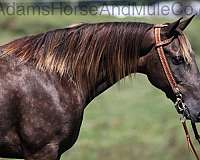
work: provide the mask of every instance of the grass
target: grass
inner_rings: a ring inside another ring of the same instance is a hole
[[[176,159],[188,160],[193,159],[193,155],[189,152],[185,143],[185,138],[176,112],[172,104],[161,91],[152,86],[144,75],[137,74],[131,81],[127,79],[125,83],[118,84],[108,90],[91,102],[85,111],[85,114],[79,138],[74,147],[68,151],[62,156],[62,160],[98,160],[102,159],[107,160],[117,160],[121,159],[126,160],[134,160],[132,159],[142,160],[146,159],[151,160],[178,160]],[[0,45],[19,37],[46,31],[50,29],[61,28],[73,23],[85,22],[120,21],[142,21],[154,23],[162,23],[167,21],[166,19],[152,18],[146,19],[142,18],[138,19],[132,17],[121,19],[115,17],[101,16],[63,16],[56,15],[52,16],[1,16],[0,23]],[[198,43],[200,39],[199,34],[198,36],[199,30],[200,22],[197,18],[192,24],[187,31],[193,47],[197,54],[200,49]]]
[[[126,160],[135,159],[141,160],[146,159],[161,159],[165,160],[172,159],[180,159],[187,160],[192,158],[187,149],[187,147],[184,142],[184,136],[180,125],[179,120],[172,103],[166,99],[165,95],[150,85],[145,76],[138,75],[132,81],[128,81],[120,86],[116,86],[107,91],[91,103],[86,110],[85,117],[78,142],[72,149],[63,155],[63,160],[68,159],[72,160],[79,159],[85,159],[89,160],[100,159],[111,160],[122,159]]]

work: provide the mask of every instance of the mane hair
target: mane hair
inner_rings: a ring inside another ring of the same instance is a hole
[[[79,83],[85,78],[91,86],[99,77],[99,73],[104,72],[110,81],[118,80],[131,73],[136,72],[141,43],[146,32],[148,30],[153,26],[145,23],[127,22],[108,22],[106,23],[86,24],[82,24],[63,29],[59,29],[36,35],[30,36],[13,41],[3,46],[3,54],[10,55],[14,55],[23,63],[29,62],[34,65],[39,69],[43,71],[56,72],[62,77],[66,75]]]
[[[181,31],[179,36],[178,34],[178,38],[180,45],[181,52],[183,56],[186,63],[189,64],[192,62],[191,54],[192,50],[191,44],[190,43],[188,39],[184,33],[182,32]]]

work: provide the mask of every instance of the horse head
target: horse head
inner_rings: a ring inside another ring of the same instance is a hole
[[[191,47],[189,41],[183,32],[185,28],[189,25],[194,16],[193,16],[183,21],[180,19],[172,23],[168,23],[160,27],[160,36],[162,48],[164,55],[168,64],[171,73],[165,73],[164,68],[158,53],[155,34],[155,27],[151,28],[145,35],[144,40],[142,44],[143,52],[142,50],[143,56],[139,60],[139,67],[143,69],[140,70],[145,73],[152,84],[166,93],[166,96],[174,102],[177,100],[176,94],[172,85],[170,85],[170,81],[166,74],[171,74],[175,82],[176,88],[180,91],[182,100],[187,108],[188,110],[188,114],[185,114],[186,118],[190,119],[194,122],[200,122],[200,93],[199,95],[200,87],[200,76],[198,68],[196,62],[195,58],[195,54]]]

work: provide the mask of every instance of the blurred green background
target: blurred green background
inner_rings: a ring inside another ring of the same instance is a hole
[[[133,78],[117,84],[99,96],[86,108],[83,122],[79,138],[76,144],[62,156],[62,160],[132,160],[179,160],[192,160],[194,157],[189,151],[185,142],[184,134],[177,114],[173,105],[165,96],[161,91],[152,86],[144,75],[136,74]],[[78,15],[64,16],[57,15],[41,16],[0,16],[0,43],[1,45],[22,36],[34,34],[57,28],[62,28],[74,23],[85,22],[125,21],[133,21],[153,23],[157,23],[172,22],[172,19],[160,18],[136,18],[132,17],[124,18],[118,18],[110,16],[82,16]],[[196,17],[187,30],[187,34],[197,55],[197,58],[199,62],[198,54],[200,53],[200,20]],[[198,150],[200,152],[199,146],[197,146]]]

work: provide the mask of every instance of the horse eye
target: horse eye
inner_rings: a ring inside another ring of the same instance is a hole
[[[181,56],[175,56],[173,57],[172,58],[172,63],[175,65],[179,65],[183,63],[184,63],[184,58]]]

